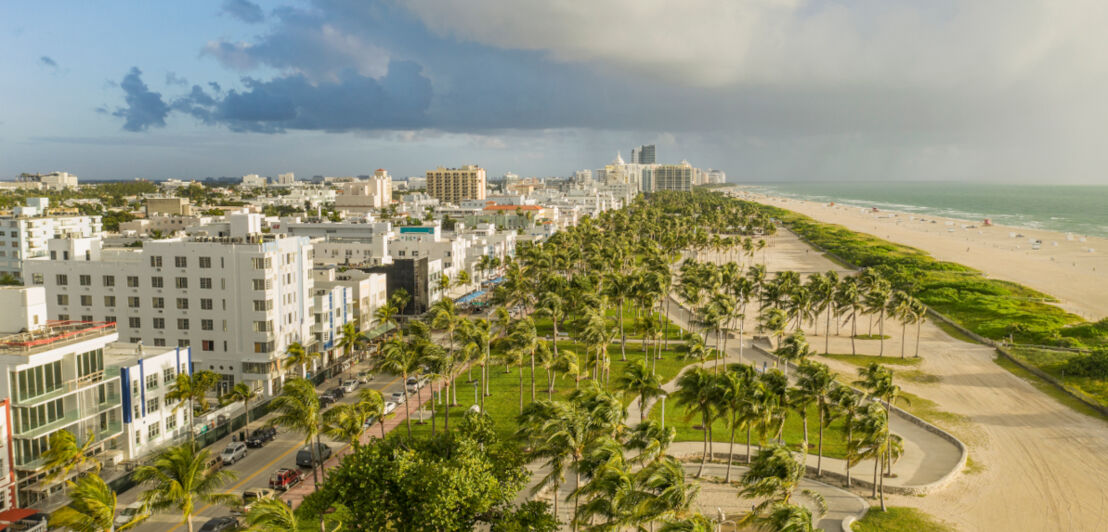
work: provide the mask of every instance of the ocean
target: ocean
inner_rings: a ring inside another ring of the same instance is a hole
[[[1104,237],[1108,237],[1108,186],[1090,185],[1007,185],[909,182],[905,183],[793,183],[742,185],[749,190],[766,194],[822,202],[828,202],[976,221],[989,217],[994,224]]]

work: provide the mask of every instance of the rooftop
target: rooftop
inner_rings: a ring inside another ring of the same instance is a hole
[[[116,332],[116,322],[97,322],[49,320],[46,326],[34,331],[17,333],[6,336],[0,337],[0,354],[24,354],[28,355],[53,349],[88,339],[109,335]]]

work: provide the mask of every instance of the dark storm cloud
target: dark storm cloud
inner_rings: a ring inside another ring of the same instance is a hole
[[[225,0],[222,5],[222,12],[226,13],[233,16],[246,23],[257,23],[261,22],[265,19],[265,15],[260,6],[247,0]]]
[[[112,115],[124,119],[123,129],[134,132],[145,131],[151,127],[165,127],[165,117],[169,114],[170,108],[163,100],[160,93],[152,92],[141,79],[142,71],[136,67],[132,68],[120,83],[120,87],[124,91],[125,107],[121,107],[114,111]]]

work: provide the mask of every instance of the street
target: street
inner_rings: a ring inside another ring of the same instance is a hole
[[[240,495],[246,489],[267,487],[270,474],[280,468],[296,468],[295,459],[296,452],[304,445],[303,436],[279,427],[276,439],[257,449],[250,449],[245,457],[238,462],[224,469],[236,472],[237,478],[225,489],[226,493]],[[368,384],[360,385],[358,389],[346,395],[339,403],[349,403],[354,401],[359,390],[367,386],[381,391],[386,400],[391,392],[403,391],[402,377],[385,374],[373,374]],[[184,530],[179,514],[172,510],[152,516],[134,530],[138,532],[156,532]],[[218,505],[198,504],[199,508],[193,515],[193,524],[197,530],[208,520],[215,517],[231,515],[230,508]],[[337,387],[341,378],[349,378],[357,374],[360,370],[368,368],[368,362],[364,362],[353,367],[340,377],[327,380],[318,389],[320,393]],[[143,486],[137,486],[119,495],[117,504],[122,507],[140,499],[144,491]],[[207,448],[216,457],[231,440],[230,435]],[[335,454],[346,445],[323,436],[322,440]],[[262,425],[270,416],[253,421],[248,430]],[[311,469],[301,469],[307,478],[311,477]],[[369,430],[376,435],[379,428],[375,426]]]

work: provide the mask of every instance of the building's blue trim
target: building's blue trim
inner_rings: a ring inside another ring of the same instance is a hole
[[[121,377],[123,420],[126,424],[132,423],[132,406],[130,368],[121,368]]]
[[[139,358],[138,361],[140,377],[139,380],[139,385],[141,401],[141,408],[142,416],[145,417],[146,415],[145,384],[144,363],[143,358]]]

